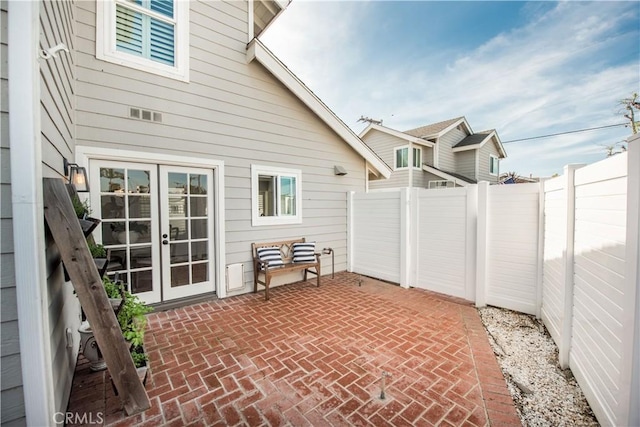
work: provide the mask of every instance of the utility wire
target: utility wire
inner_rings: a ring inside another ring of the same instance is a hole
[[[597,127],[581,129],[563,132],[531,137],[518,139],[506,141],[502,141],[503,144],[538,139],[556,136],[589,131],[602,129],[629,125],[626,123],[622,123],[618,124],[608,125]]]

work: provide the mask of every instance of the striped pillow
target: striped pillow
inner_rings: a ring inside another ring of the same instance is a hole
[[[257,255],[261,261],[267,263],[268,267],[272,267],[284,265],[279,247],[263,247],[257,249]]]
[[[309,242],[305,243],[293,243],[293,262],[297,263],[316,262],[315,251],[315,242]]]

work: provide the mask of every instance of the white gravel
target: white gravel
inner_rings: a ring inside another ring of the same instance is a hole
[[[558,349],[543,324],[534,317],[504,309],[488,307],[479,310],[482,321],[489,334],[489,339],[504,375],[518,412],[524,426],[595,426],[599,425],[571,371],[560,369],[558,362]]]

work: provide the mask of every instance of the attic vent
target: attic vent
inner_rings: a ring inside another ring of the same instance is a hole
[[[129,114],[130,118],[142,120],[147,121],[152,121],[158,123],[162,123],[163,118],[162,117],[162,113],[153,111],[134,107],[130,107]]]
[[[130,117],[133,118],[139,119],[140,117],[140,109],[136,108],[130,108]]]

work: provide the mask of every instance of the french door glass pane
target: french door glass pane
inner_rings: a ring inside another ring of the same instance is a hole
[[[169,239],[169,247],[170,279],[171,287],[177,287],[209,281],[209,256],[208,251],[210,235],[209,229],[210,223],[208,219],[209,191],[208,175],[173,172],[167,172],[168,183],[168,209],[170,234]]]
[[[111,256],[107,274],[114,277],[117,273],[119,279],[127,283],[132,293],[148,292],[152,290],[152,248],[151,244],[152,212],[151,191],[158,191],[151,188],[150,171],[132,168],[108,168],[104,167],[99,170],[100,182],[100,196],[102,243],[107,249],[111,249]]]

